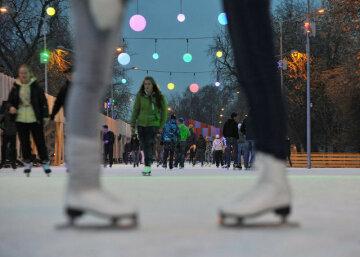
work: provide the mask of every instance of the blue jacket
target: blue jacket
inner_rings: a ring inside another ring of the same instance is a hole
[[[178,127],[175,119],[171,119],[167,121],[163,129],[162,135],[161,140],[162,138],[162,142],[176,142],[179,136],[179,129]]]

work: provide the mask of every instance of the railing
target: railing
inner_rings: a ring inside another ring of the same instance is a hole
[[[360,153],[311,153],[312,163],[312,167],[315,168],[360,168]],[[294,167],[300,167],[302,168],[307,166],[306,153],[292,153],[291,158],[292,163]]]

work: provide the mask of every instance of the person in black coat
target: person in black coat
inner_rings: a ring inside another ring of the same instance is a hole
[[[230,167],[232,159],[234,162],[234,169],[239,167],[238,166],[238,148],[237,141],[239,138],[238,127],[238,123],[236,119],[237,117],[237,113],[232,113],[230,119],[227,120],[224,125],[223,130],[223,136],[224,136],[226,140],[225,159],[227,167],[228,168]]]
[[[55,117],[62,107],[64,108],[64,116],[66,115],[65,108],[65,104],[68,96],[68,92],[71,85],[72,77],[72,67],[69,67],[64,73],[66,77],[66,81],[64,85],[61,88],[57,96],[53,107],[52,112],[50,116],[50,120],[54,120]]]
[[[111,168],[113,164],[113,147],[115,139],[114,133],[113,132],[109,130],[107,125],[104,125],[103,128],[103,134],[104,152],[104,167],[107,167],[107,163],[109,163],[109,167]]]
[[[27,65],[21,65],[19,69],[19,76],[14,83],[14,85],[10,92],[8,99],[11,106],[9,110],[10,114],[16,114],[16,126],[21,145],[21,150],[24,161],[24,171],[29,177],[34,159],[31,148],[30,137],[30,133],[35,142],[41,163],[46,174],[51,173],[48,151],[45,142],[44,127],[44,123],[47,123],[49,119],[48,104],[44,92],[35,79],[32,74],[31,68]]]
[[[202,134],[201,134],[198,139],[196,145],[196,161],[199,161],[201,164],[202,167],[204,165],[205,157],[206,145],[206,141]],[[194,162],[195,164],[195,161]]]
[[[132,156],[133,164],[134,167],[138,167],[139,165],[140,146],[140,142],[138,138],[137,134],[133,134],[131,138],[130,144],[131,146],[131,152]]]
[[[241,126],[240,130],[243,135],[245,135],[245,146],[244,159],[244,163],[245,169],[250,169],[255,160],[255,134],[254,125],[255,125],[251,116],[250,115],[246,115]]]
[[[0,170],[6,163],[6,159],[7,151],[9,152],[9,156],[8,156],[11,163],[11,167],[16,170],[16,133],[17,133],[15,121],[16,116],[14,114],[10,114],[9,111],[10,107],[11,107],[8,101],[3,101],[3,102],[0,113],[2,113],[0,116],[0,127],[2,131],[2,140],[1,153],[1,157]]]
[[[123,162],[127,165],[130,160],[129,156],[132,150],[131,144],[131,140],[127,139],[126,141],[127,141],[124,146],[123,158]]]

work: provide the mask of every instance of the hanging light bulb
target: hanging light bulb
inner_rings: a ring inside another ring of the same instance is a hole
[[[218,87],[222,84],[220,82],[216,81],[215,84],[216,87]]]
[[[183,7],[182,0],[180,0],[180,12],[177,16],[177,20],[181,23],[185,21],[186,18],[184,14],[183,13]]]
[[[182,23],[183,22],[185,21],[186,17],[184,14],[180,13],[179,15],[178,13],[177,20]]]
[[[216,53],[216,56],[217,58],[221,58],[223,56],[223,52],[220,50],[219,49]]]
[[[124,77],[121,81],[122,84],[126,84],[127,82],[127,81]]]
[[[190,92],[195,93],[197,93],[199,90],[199,86],[198,84],[194,82],[195,83],[192,83],[189,87]],[[193,80],[196,81],[196,73],[194,73],[193,76]]]
[[[191,62],[192,60],[192,55],[189,53],[185,53],[183,56],[183,61],[187,63]]]
[[[132,16],[130,19],[129,24],[132,30],[139,32],[143,31],[146,27],[147,23],[145,17],[139,14],[139,5],[138,0],[137,1],[137,14]]]
[[[171,91],[175,89],[175,84],[171,82],[167,84],[168,91],[169,90]]]
[[[222,25],[224,26],[227,25],[228,21],[227,22],[227,17],[225,13],[220,13],[218,16],[218,22]]]
[[[48,7],[46,10],[47,15],[52,16],[54,16],[56,13],[56,11],[54,7]]]
[[[173,82],[169,82],[167,85],[168,90],[170,90],[170,91],[175,89],[175,84]],[[172,74],[170,71],[169,77],[169,81],[172,81]]]
[[[193,93],[197,93],[199,90],[199,85],[196,83],[192,83],[189,88],[189,90]]]
[[[130,55],[126,53],[120,53],[118,56],[118,60],[119,64],[125,66],[129,64],[130,62]]]
[[[192,60],[192,56],[189,52],[189,39],[186,39],[187,47],[186,53],[183,55],[183,61],[187,63],[190,63]]]
[[[153,59],[155,60],[159,59],[159,54],[157,52],[157,39],[155,39],[154,42],[154,52],[152,56]]]

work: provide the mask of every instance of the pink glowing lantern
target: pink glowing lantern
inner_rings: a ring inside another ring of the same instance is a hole
[[[141,15],[137,14],[135,15],[134,15],[130,18],[130,22],[129,22],[131,29],[137,32],[140,32],[144,30],[147,24],[145,17]]]
[[[197,93],[199,90],[199,85],[196,83],[192,83],[194,84],[191,84],[189,88],[192,93]]]

